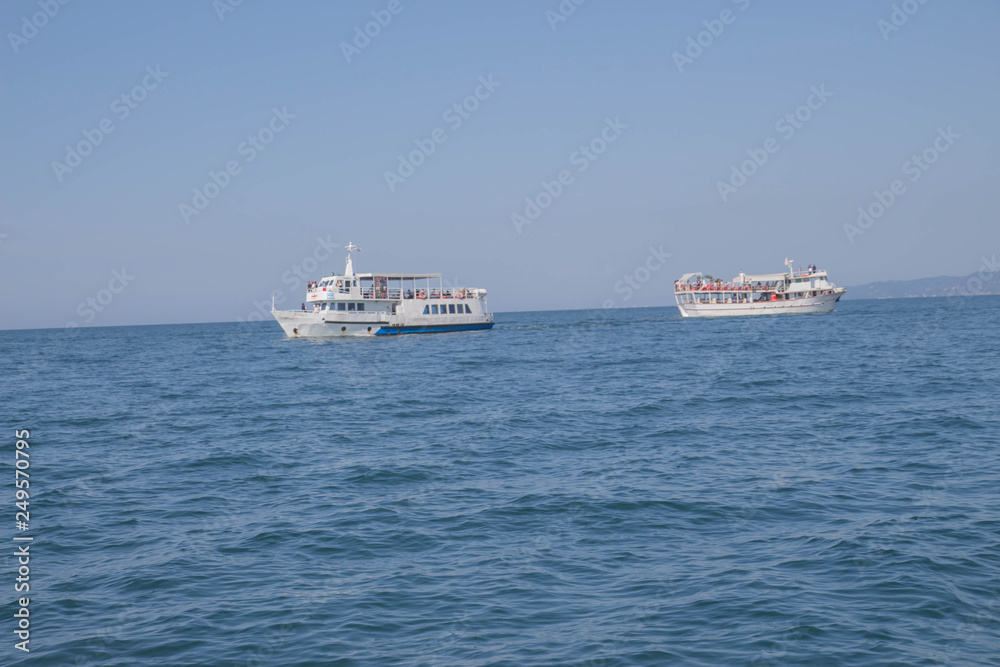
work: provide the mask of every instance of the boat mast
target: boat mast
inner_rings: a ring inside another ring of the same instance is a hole
[[[352,241],[349,241],[349,245],[344,248],[348,249],[348,254],[346,260],[345,273],[345,277],[353,277],[354,275],[351,253],[359,248],[354,245]]]

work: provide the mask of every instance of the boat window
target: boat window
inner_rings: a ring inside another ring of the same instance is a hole
[[[327,310],[327,304],[325,303],[323,303],[321,307],[321,310]]]
[[[357,304],[357,310],[360,311],[364,311],[365,309],[365,305],[364,303],[361,303]]]
[[[355,304],[353,303],[348,303],[347,306],[347,310],[350,311],[354,311],[355,309]]]
[[[425,305],[423,312],[423,314],[429,314],[429,306]]]
[[[465,313],[468,314],[472,314],[472,313],[468,305],[466,303],[465,308]]]
[[[456,313],[455,306],[454,304],[449,304],[449,314],[454,314]]]
[[[431,313],[434,314],[438,314],[438,306],[436,305],[432,305],[431,308]]]
[[[346,307],[344,303],[338,303],[337,305],[337,309],[341,311],[345,310]]]

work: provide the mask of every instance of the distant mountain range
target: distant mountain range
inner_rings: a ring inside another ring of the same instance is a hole
[[[991,269],[985,264],[981,271],[964,277],[943,276],[910,280],[875,282],[856,286],[849,286],[844,299],[903,298],[947,296],[952,295],[977,295],[1000,294],[1000,271]]]

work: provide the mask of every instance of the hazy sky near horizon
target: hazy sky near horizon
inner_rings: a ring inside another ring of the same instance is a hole
[[[348,3],[185,0],[170,2],[12,0],[1,7],[0,83],[3,109],[0,218],[1,328],[238,320],[268,307],[274,292],[285,307],[298,307],[305,293],[295,268],[316,266],[309,277],[343,271],[344,244],[357,242],[356,271],[440,271],[453,283],[488,288],[493,311],[672,304],[672,281],[684,272],[779,272],[786,257],[828,268],[838,285],[971,272],[1000,251],[997,215],[1000,78],[1000,4],[992,0],[850,0],[835,3],[747,0],[702,2],[511,0],[500,2],[369,0]],[[876,214],[858,226],[859,206]]]

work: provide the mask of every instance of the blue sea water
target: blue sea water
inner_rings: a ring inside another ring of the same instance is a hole
[[[14,650],[15,561],[5,558],[1,664],[37,665],[1000,665],[1000,297],[957,298],[844,302],[830,315],[685,321],[674,308],[499,314],[494,331],[329,341],[286,340],[275,323],[154,326],[0,332],[6,473],[9,554],[13,553],[13,429],[31,430],[31,654]]]

